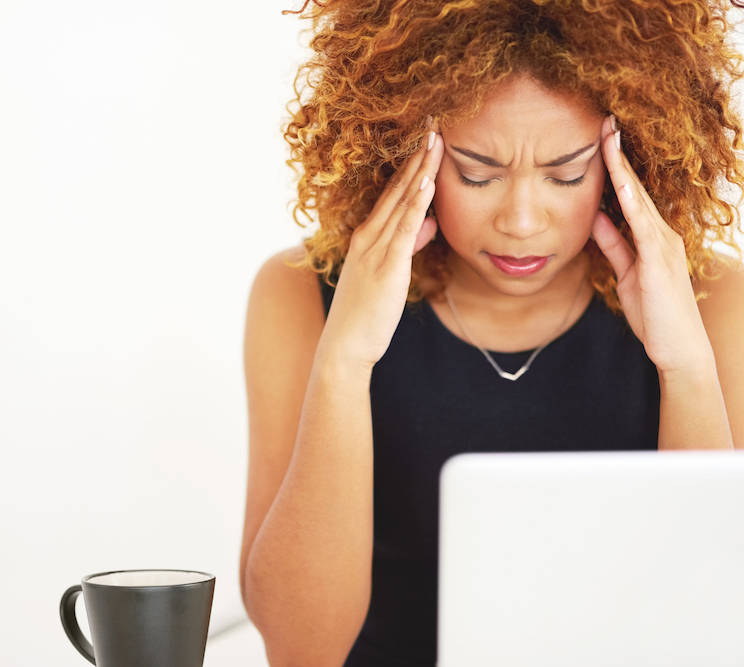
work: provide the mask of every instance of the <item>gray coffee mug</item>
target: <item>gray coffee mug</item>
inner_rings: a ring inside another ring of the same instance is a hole
[[[60,614],[63,627],[70,641],[85,658],[99,667],[202,667],[203,663],[216,576],[207,573],[187,570],[152,569],[148,570],[124,570],[98,573],[85,576],[79,585],[72,586],[65,591],[60,601]],[[82,591],[93,645],[85,637],[81,631],[75,613],[75,601]]]

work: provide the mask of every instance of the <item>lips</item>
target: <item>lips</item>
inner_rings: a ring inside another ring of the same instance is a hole
[[[513,265],[521,266],[525,266],[531,264],[544,258],[546,256],[533,256],[517,257],[501,255],[494,255],[497,257]]]
[[[553,255],[541,257],[537,256],[532,256],[519,258],[506,256],[497,256],[488,254],[490,261],[502,272],[507,275],[514,277],[519,277],[531,275],[540,271],[548,262]]]

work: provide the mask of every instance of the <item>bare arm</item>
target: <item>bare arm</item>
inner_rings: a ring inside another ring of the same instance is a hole
[[[252,441],[249,487],[241,569],[245,607],[265,640],[269,661],[276,666],[329,667],[343,664],[363,625],[370,602],[373,540],[373,446],[370,391],[371,370],[387,350],[403,312],[411,279],[412,256],[433,238],[437,223],[424,215],[434,193],[434,178],[443,156],[443,145],[433,131],[390,181],[367,218],[354,229],[325,324],[303,309],[309,301],[288,280],[280,298],[264,297],[276,281],[260,280],[249,307],[246,368],[251,416],[271,422],[257,428],[258,437]],[[299,357],[301,369],[288,362],[281,348],[282,337],[288,354],[311,339],[317,343],[308,354]],[[285,398],[292,410],[302,405],[299,416],[285,418],[276,408]],[[277,386],[275,367],[291,377]],[[294,319],[295,327],[279,324],[288,317]]]
[[[297,437],[287,473],[251,548],[245,576],[245,600],[251,616],[264,639],[271,665],[342,665],[364,622],[370,599],[373,534],[373,455],[371,413],[369,392],[371,368],[349,368],[325,354],[319,344],[306,390]]]
[[[727,415],[724,399],[715,366],[715,361],[711,360],[709,366],[690,374],[667,377],[660,373],[660,419],[658,445],[658,450],[699,449],[735,449]]]

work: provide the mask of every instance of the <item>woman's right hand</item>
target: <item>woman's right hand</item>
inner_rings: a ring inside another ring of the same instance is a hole
[[[434,237],[437,227],[435,218],[425,216],[435,190],[434,181],[443,157],[443,142],[438,133],[424,135],[421,147],[411,155],[391,178],[368,216],[353,232],[319,345],[337,360],[371,369],[386,352],[402,315],[411,281],[412,257]],[[428,150],[429,138],[433,135],[433,146]]]

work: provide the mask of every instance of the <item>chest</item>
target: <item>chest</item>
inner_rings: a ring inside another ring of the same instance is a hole
[[[659,413],[659,378],[640,341],[609,318],[586,323],[546,347],[535,359],[529,369],[516,383],[501,378],[480,352],[436,325],[431,313],[423,318],[404,315],[386,354],[374,368],[370,390],[373,429],[375,528],[375,539],[408,553],[434,553],[436,548],[440,470],[447,458],[463,452],[613,451],[657,448]],[[494,353],[494,359],[503,369],[514,373],[531,355],[527,353]]]

